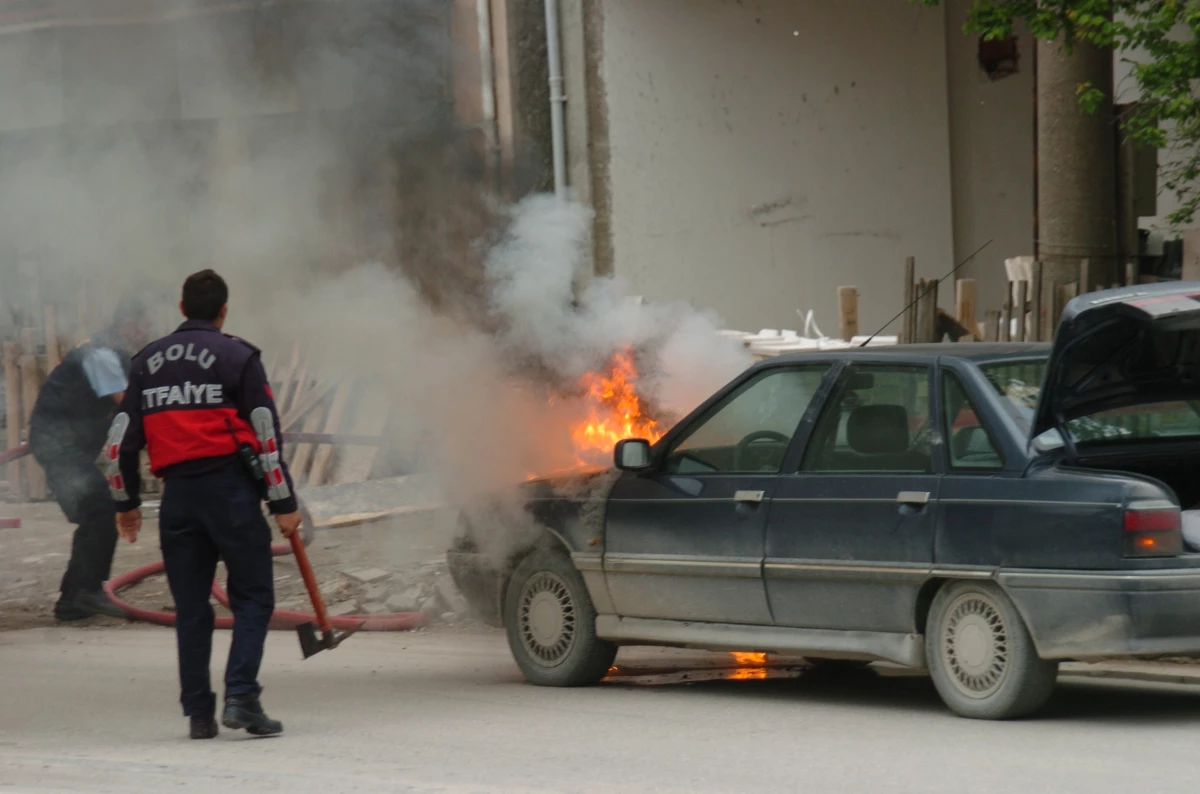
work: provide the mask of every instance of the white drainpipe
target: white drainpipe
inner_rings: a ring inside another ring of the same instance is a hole
[[[498,180],[500,171],[499,165],[500,161],[496,109],[496,95],[494,77],[494,58],[492,44],[490,9],[491,0],[476,0],[482,89],[481,100],[484,129],[491,165]]]
[[[560,43],[558,0],[544,0],[546,23],[547,49],[551,112],[551,124],[553,167],[555,194],[560,200],[565,200],[567,194],[564,107],[566,100],[564,89]]]

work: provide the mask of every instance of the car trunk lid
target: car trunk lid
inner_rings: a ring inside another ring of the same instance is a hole
[[[1074,451],[1066,426],[1072,420],[1112,410],[1159,403],[1200,400],[1200,282],[1174,282],[1092,293],[1075,298],[1065,308],[1048,363],[1030,434],[1034,438],[1055,429]]]

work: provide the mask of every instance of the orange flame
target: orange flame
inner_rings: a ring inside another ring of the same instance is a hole
[[[630,438],[642,438],[654,443],[664,435],[657,421],[645,415],[637,388],[638,374],[631,351],[627,350],[612,355],[607,371],[586,373],[580,380],[580,386],[585,390],[588,407],[588,418],[572,429],[572,439],[581,465],[607,465],[618,441]]]
[[[767,655],[763,653],[732,652],[731,655],[738,667],[727,676],[728,680],[742,680],[763,679],[768,678]]]

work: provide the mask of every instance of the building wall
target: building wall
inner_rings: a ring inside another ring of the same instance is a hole
[[[602,87],[603,141],[592,200],[600,214],[597,269],[629,280],[633,291],[653,299],[684,299],[719,311],[731,327],[796,327],[796,309],[813,308],[824,331],[835,328],[835,287],[852,283],[860,289],[860,329],[870,331],[900,310],[903,259],[915,255],[920,277],[941,276],[989,240],[988,248],[958,273],[979,280],[979,311],[1001,306],[1005,287],[1004,258],[1032,253],[1035,210],[1033,40],[1025,31],[1019,36],[1019,73],[991,81],[978,63],[977,39],[962,32],[971,0],[945,0],[937,10],[889,0],[849,0],[835,4],[816,0],[604,0],[588,21],[599,27],[600,66],[590,78]],[[952,288],[942,288],[942,306],[952,307]]]
[[[797,310],[814,309],[824,332],[836,332],[835,296],[838,285],[859,286],[861,329],[868,332],[901,309],[903,258],[915,255],[920,275],[939,275],[950,269],[955,251],[944,11],[891,0],[610,0],[603,2],[602,77],[606,92],[614,272],[650,300],[684,299],[717,310],[731,328],[798,327]]]
[[[1006,287],[1005,258],[1033,254],[1035,200],[1034,39],[1026,30],[1018,36],[1019,73],[992,81],[978,64],[978,37],[965,35],[963,29],[972,0],[944,0],[945,11],[954,219],[954,247],[956,264],[990,240],[994,241],[958,274],[978,280],[979,311],[1000,308]]]

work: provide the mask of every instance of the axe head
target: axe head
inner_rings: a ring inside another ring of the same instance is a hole
[[[298,625],[296,629],[303,656],[307,659],[324,650],[335,648],[350,636],[359,630],[363,624],[359,623],[353,628],[339,634],[333,631],[324,631],[319,637],[313,622]]]

